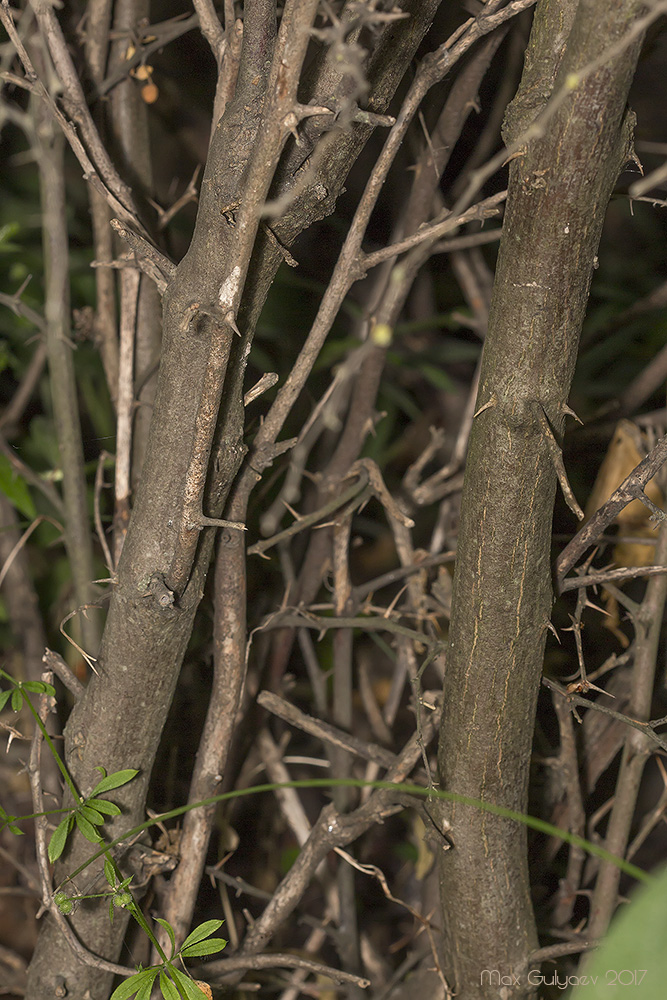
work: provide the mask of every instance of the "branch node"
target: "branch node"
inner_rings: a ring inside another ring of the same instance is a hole
[[[174,605],[175,597],[174,593],[166,584],[162,574],[156,573],[151,577],[145,596],[151,595],[156,598],[157,603],[160,608],[166,609]]]

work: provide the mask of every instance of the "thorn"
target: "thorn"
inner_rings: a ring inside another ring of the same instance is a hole
[[[610,613],[607,610],[596,605],[587,598],[585,602],[584,607],[588,607],[599,612],[600,613],[609,617],[611,617]]]
[[[548,418],[542,406],[538,410],[538,417],[550,455],[566,504],[579,520],[583,521],[585,516],[576,499],[569,483],[564,465],[561,449],[553,434]]]
[[[294,111],[286,116],[285,123],[292,117],[297,120],[300,121],[306,118],[321,115],[329,115],[336,118],[338,113],[326,106],[310,105],[305,105],[298,103]]]
[[[497,400],[494,393],[491,398],[474,413],[473,419],[477,418],[478,416],[486,410],[496,406],[497,404]]]
[[[297,125],[299,120],[294,112],[289,112],[283,120],[283,126],[291,133],[295,140],[297,146],[301,146],[301,140],[297,131]]]
[[[251,390],[245,393],[243,401],[244,408],[246,407],[263,393],[277,383],[279,379],[278,373],[269,372],[264,374]]]
[[[575,411],[566,404],[562,404],[561,409],[564,414],[573,417],[579,424],[583,426],[583,422],[578,416]]]
[[[230,309],[225,316],[225,322],[231,327],[235,334],[241,337],[242,335],[236,323],[236,319],[233,310]]]
[[[296,523],[302,520],[303,516],[298,513],[283,497],[282,502],[286,508],[293,517]]]
[[[545,628],[552,633],[561,645],[561,641],[557,631],[551,620],[547,620],[545,624]]]
[[[507,158],[502,165],[505,166],[511,162],[515,159],[522,157],[526,155],[526,149],[527,148],[523,147],[517,151],[509,156]]]

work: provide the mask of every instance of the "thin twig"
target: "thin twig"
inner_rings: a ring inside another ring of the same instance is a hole
[[[214,623],[214,677],[200,747],[190,784],[188,802],[193,803],[217,794],[224,776],[246,675],[245,641],[246,637],[246,574],[247,560],[243,532],[226,531],[220,536],[214,583],[215,618]],[[205,863],[207,849],[216,817],[215,807],[190,811],[184,818],[180,844],[181,861],[170,881],[170,887],[163,904],[163,914],[173,927],[178,943],[182,942],[188,932]],[[231,512],[233,517],[236,509],[232,503]]]
[[[600,585],[608,583],[661,575],[667,573],[667,567],[660,566],[639,567],[621,568],[601,571],[581,576],[566,578],[563,582],[559,593],[563,593],[581,588]]]
[[[46,344],[42,342],[38,344],[31,360],[22,376],[21,380],[10,401],[0,416],[0,433],[6,432],[6,428],[11,427],[19,422],[25,411],[43,373],[46,360]]]
[[[575,940],[543,947],[533,952],[530,956],[530,964],[536,964],[540,963],[569,955],[595,950],[599,945],[599,941]]]
[[[143,270],[155,281],[159,291],[164,292],[168,282],[172,279],[177,266],[163,254],[148,240],[117,219],[112,219],[110,224],[120,238],[124,240],[135,254],[137,265]]]
[[[366,803],[347,815],[340,816],[333,805],[325,806],[298,858],[279,886],[262,914],[249,931],[242,949],[245,955],[253,954],[262,949],[281,923],[294,909],[323,858],[335,847],[343,847],[357,838],[370,827],[403,808],[398,804],[390,789],[375,790]],[[418,740],[413,736],[404,747],[393,768],[388,772],[386,781],[404,781],[420,757],[421,751]],[[426,744],[432,739],[439,719],[439,713],[435,712],[426,720],[424,738]],[[214,969],[218,963],[210,963]]]
[[[55,673],[68,690],[73,694],[74,698],[78,701],[85,691],[85,687],[71,670],[65,661],[58,653],[46,648],[42,658],[47,669]]]
[[[95,95],[99,98],[105,96],[122,81],[126,79],[129,73],[145,62],[153,52],[161,50],[170,42],[195,29],[200,22],[197,13],[184,18],[180,15],[162,22],[149,25],[146,29],[146,35],[152,39],[148,41],[139,40],[141,43],[131,57],[124,60],[123,65],[109,74],[109,76],[97,85]]]
[[[498,13],[484,14],[467,23],[465,37],[453,42],[449,40],[420,65],[395,124],[391,129],[358,206],[327,291],[320,304],[319,311],[302,350],[285,383],[281,388],[258,433],[255,443],[256,451],[275,440],[310,372],[351,283],[362,240],[381,189],[411,121],[428,91],[445,75],[479,37],[493,30],[520,11],[533,5],[534,0],[518,0]],[[457,216],[467,209],[471,201],[454,211]]]
[[[318,631],[323,634],[330,629],[358,628],[365,631],[384,631],[403,636],[411,641],[428,645],[438,648],[441,644],[437,640],[431,639],[423,633],[402,625],[387,617],[344,617],[338,618],[317,616],[299,608],[287,609],[271,613],[254,631],[266,631],[278,628],[291,627],[304,627]]]
[[[498,215],[499,210],[496,206],[504,202],[508,196],[505,190],[492,195],[455,216],[450,212],[446,212],[446,218],[422,226],[416,233],[382,249],[371,253],[360,255],[358,265],[359,275],[389,259],[399,255],[427,240],[434,240],[472,221],[481,220]]]
[[[62,87],[68,113],[80,131],[84,142],[102,180],[123,206],[126,212],[138,219],[138,215],[131,189],[121,178],[111,160],[90,114],[81,83],[53,6],[31,0],[37,21],[47,45]]]
[[[579,837],[584,837],[586,816],[583,802],[572,714],[566,702],[554,693],[553,702],[558,722],[560,738],[560,748],[558,761],[559,779],[565,791],[567,814],[567,830]],[[579,845],[569,844],[566,874],[559,882],[558,889],[554,896],[552,922],[557,928],[567,924],[571,918],[585,860],[585,853]]]
[[[32,534],[42,523],[46,522],[51,524],[61,533],[65,532],[61,524],[44,515],[38,515],[32,522],[13,547],[4,562],[0,570],[0,586],[1,586],[17,555],[24,547]]]
[[[239,955],[210,962],[203,966],[193,970],[194,974],[213,980],[229,972],[251,970],[269,969],[283,967],[303,969],[314,974],[326,977],[340,985],[353,984],[364,989],[370,986],[370,980],[360,976],[345,972],[301,956],[289,954],[272,953],[255,955]]]
[[[82,168],[84,177],[109,203],[115,212],[136,223],[136,214],[126,206],[102,180],[75,129],[71,123],[60,110],[54,100],[38,77],[31,60],[15,29],[8,0],[0,0],[0,19],[18,53],[26,74],[26,80],[16,80],[16,83],[43,100],[53,118],[63,132]]]
[[[565,576],[585,551],[616,518],[621,511],[634,499],[638,499],[650,508],[655,518],[662,520],[666,515],[650,502],[644,491],[645,486],[659,470],[667,459],[667,435],[661,439],[588,522],[574,537],[561,554],[556,563],[556,575],[560,589],[563,585]]]
[[[42,908],[48,910],[52,904],[52,890],[46,841],[47,821],[44,810],[41,780],[41,757],[42,733],[40,727],[35,724],[31,745],[30,759],[28,768],[35,818],[35,829],[36,855],[40,881]],[[39,696],[38,713],[41,720],[45,726],[53,699],[44,693]],[[42,676],[43,681],[53,684],[53,674],[49,671],[45,671]]]
[[[559,694],[569,702],[575,705],[593,710],[609,716],[614,719],[637,730],[662,749],[667,751],[667,740],[658,735],[650,722],[644,722],[607,708],[597,701],[593,701],[573,692],[569,692],[564,688],[549,678],[542,678],[544,686]]]
[[[248,548],[248,555],[257,554],[261,555],[275,545],[281,543],[306,529],[315,525],[355,498],[360,505],[368,497],[364,494],[372,495],[372,490],[366,490],[368,476],[363,471],[355,483],[340,494],[311,514],[301,516],[289,527],[268,539],[256,543]]]
[[[361,740],[330,724],[314,718],[304,713],[283,699],[268,691],[261,691],[257,697],[258,704],[279,718],[322,741],[368,761],[373,761],[385,768],[392,767],[396,762],[396,754],[378,745]]]
[[[432,250],[432,255],[443,254],[474,248],[499,241],[502,235],[502,227],[487,229],[477,232],[455,237],[436,243]]]

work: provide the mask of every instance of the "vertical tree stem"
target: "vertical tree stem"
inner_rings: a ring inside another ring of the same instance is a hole
[[[538,5],[522,85],[506,120],[505,141],[516,142],[554,89],[563,101],[540,139],[523,148],[512,163],[506,213],[463,492],[439,756],[443,788],[525,812],[533,726],[546,632],[552,599],[549,566],[552,517],[556,476],[539,420],[543,412],[557,436],[561,434],[593,268],[608,199],[631,148],[624,109],[639,49],[637,39],[614,57],[589,66],[624,36],[642,9],[634,0],[580,0],[579,4],[550,2]],[[529,889],[525,829],[469,807],[454,806],[442,811],[451,825],[452,848],[441,854],[441,879],[447,980],[461,1000],[498,996],[498,987],[483,970],[507,977],[507,996],[520,997],[530,989],[525,973],[528,957],[538,944]],[[573,92],[563,100],[565,86]]]
[[[87,503],[83,448],[70,335],[69,255],[64,176],[64,140],[41,101],[36,107],[40,188],[43,217],[43,243],[46,278],[45,299],[46,338],[52,400],[63,475],[63,490],[65,505],[65,543],[72,571],[76,603],[81,607],[94,599],[92,582],[95,577],[90,520]],[[82,614],[80,620],[84,646],[90,654],[96,655],[100,632],[99,621]]]

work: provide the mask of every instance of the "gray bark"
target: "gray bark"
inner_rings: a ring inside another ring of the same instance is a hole
[[[209,468],[204,514],[218,516],[244,455],[242,390],[245,361],[261,306],[283,256],[276,244],[259,234],[237,321],[244,334],[241,341],[219,317],[218,292],[236,259],[236,232],[222,212],[243,200],[245,172],[252,154],[265,91],[259,84],[272,41],[253,37],[249,22],[253,5],[247,5],[244,50],[236,93],[211,141],[193,242],[164,295],[162,358],[144,468],[118,570],[98,664],[99,676],[93,677],[66,726],[66,761],[82,794],[89,792],[100,776],[93,769],[102,763],[109,772],[126,767],[139,768],[140,776],[113,797],[124,810],[112,828],[115,837],[141,820],[152,765],[202,592],[213,545],[213,531],[191,523],[186,516],[186,481],[196,444],[203,464],[214,441],[201,442],[202,422],[214,425],[219,412],[216,449]],[[79,961],[69,950],[52,919],[46,918],[29,971],[26,1000],[42,1000],[64,983],[70,1000],[107,1000],[111,976]],[[285,246],[315,220],[331,212],[350,167],[371,135],[369,126],[356,126],[338,135],[319,171],[273,228]],[[437,1],[404,3],[410,17],[390,25],[379,34],[368,70],[371,87],[369,107],[384,111],[433,17]],[[119,954],[124,928],[119,914],[111,926],[106,905],[83,904],[72,922],[85,946],[113,961]],[[284,157],[274,193],[288,189],[298,168],[322,135],[313,121],[299,148]],[[76,835],[56,871],[56,881],[91,855],[91,845]],[[310,84],[320,101],[337,98],[341,72],[327,66]],[[174,605],[161,607],[155,591],[166,586],[174,593]]]
[[[532,734],[546,632],[551,609],[550,540],[556,477],[540,421],[544,414],[557,438],[562,434],[567,400],[605,211],[616,180],[630,153],[630,124],[624,109],[641,42],[637,38],[584,76],[546,124],[543,134],[525,145],[511,164],[508,200],[464,486],[445,681],[445,703],[439,753],[441,788],[525,812]],[[525,827],[470,807],[452,804],[441,811],[450,824],[452,846],[441,855],[441,895],[444,914],[445,967],[448,983],[460,999],[498,997],[499,974],[507,996],[525,996],[530,955],[538,944],[529,889]],[[537,9],[522,85],[506,119],[505,141],[514,143],[544,106],[549,94],[560,93],[569,74],[583,70],[626,34],[643,9],[635,0],[560,2],[545,0]]]

